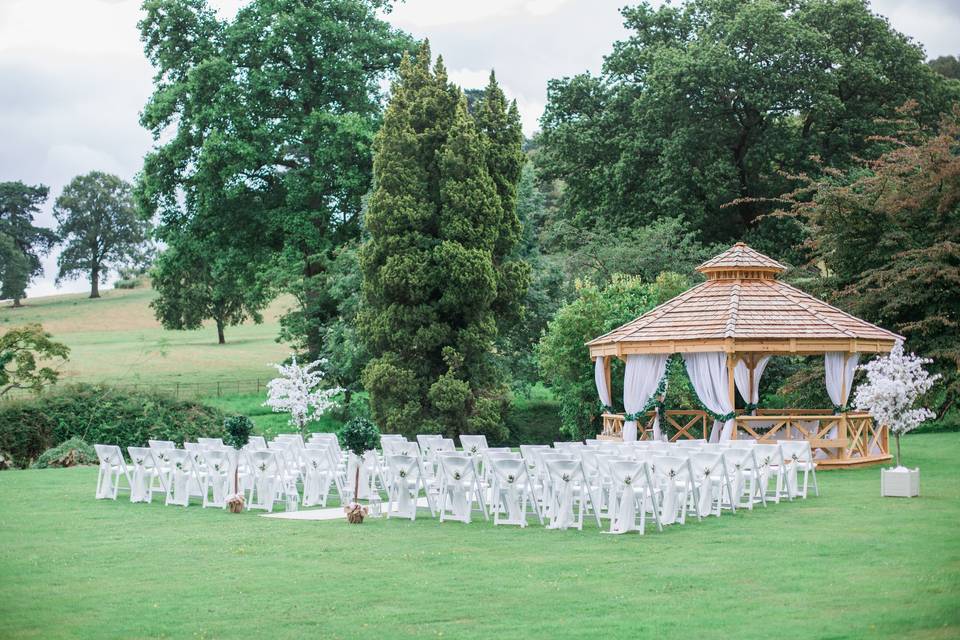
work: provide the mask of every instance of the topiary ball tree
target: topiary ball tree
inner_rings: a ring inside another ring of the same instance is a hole
[[[229,416],[224,421],[224,428],[226,432],[225,439],[229,445],[237,449],[241,448],[247,444],[254,427],[252,420],[248,417],[244,415]]]
[[[380,442],[380,431],[372,421],[362,417],[357,417],[348,421],[339,432],[340,444],[360,458],[367,451],[377,448]],[[354,503],[357,503],[359,484],[359,463],[356,469]]]

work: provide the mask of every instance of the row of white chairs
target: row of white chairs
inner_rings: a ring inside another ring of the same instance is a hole
[[[442,522],[451,519],[469,523],[476,511],[497,524],[527,526],[530,516],[551,528],[583,527],[584,517],[592,514],[599,528],[608,519],[610,532],[644,531],[648,514],[659,529],[668,524],[685,523],[689,514],[700,518],[807,495],[809,478],[817,495],[816,464],[805,440],[761,445],[747,439],[714,445],[703,441],[614,443],[600,442],[521,445],[519,454],[508,448],[490,448],[483,436],[461,436],[461,451],[457,451],[451,440],[435,435],[419,435],[415,443],[397,435],[383,435],[380,452],[372,451],[360,458],[342,453],[333,434],[312,434],[306,442],[298,434],[284,434],[269,442],[256,438],[240,451],[224,446],[220,439],[201,439],[178,450],[171,442],[151,441],[148,448],[129,447],[129,469],[118,446],[95,445],[101,463],[96,497],[116,499],[121,480],[126,478],[132,502],[150,502],[155,491],[165,492],[165,504],[189,505],[191,497],[199,496],[204,507],[225,507],[230,494],[241,493],[248,509],[272,510],[277,499],[309,506],[325,506],[333,488],[344,504],[353,497],[353,478],[360,477],[359,497],[380,502],[385,493],[387,517],[416,518],[421,503]]]

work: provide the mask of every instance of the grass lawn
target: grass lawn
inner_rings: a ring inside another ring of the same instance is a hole
[[[472,524],[372,520],[359,527],[336,522],[281,521],[220,511],[94,500],[95,469],[0,472],[0,636],[8,638],[145,638],[149,637],[388,638],[439,636],[458,638],[866,638],[960,638],[960,479],[960,434],[913,435],[904,441],[909,463],[921,466],[923,497],[912,500],[879,498],[879,468],[821,473],[822,496],[636,536],[606,536],[594,530],[558,532],[536,526],[523,530],[476,522]]]
[[[247,323],[226,329],[227,344],[218,346],[215,326],[211,323],[196,331],[165,331],[155,319],[149,304],[157,294],[147,286],[130,290],[114,289],[104,291],[100,300],[89,300],[85,294],[69,294],[24,300],[25,308],[13,309],[7,303],[0,307],[0,333],[11,327],[39,321],[58,340],[71,347],[70,359],[62,369],[62,382],[106,382],[122,384],[164,384],[210,382],[221,380],[267,380],[275,373],[268,363],[284,360],[290,349],[275,341],[279,331],[278,317],[292,304],[289,298],[280,298],[264,311],[264,324]]]

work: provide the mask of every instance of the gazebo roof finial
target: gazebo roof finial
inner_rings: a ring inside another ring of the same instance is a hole
[[[711,279],[742,278],[758,278],[767,279],[785,271],[787,267],[781,263],[751,248],[742,242],[737,242],[732,247],[698,266],[696,270]]]

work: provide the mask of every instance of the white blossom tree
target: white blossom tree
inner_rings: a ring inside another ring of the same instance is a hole
[[[901,468],[900,437],[936,414],[924,407],[915,407],[916,401],[931,388],[940,375],[930,375],[922,365],[930,363],[931,359],[919,357],[912,353],[904,354],[902,341],[897,341],[889,354],[875,359],[859,367],[866,373],[867,382],[858,386],[852,402],[857,409],[868,411],[878,424],[887,425],[896,439],[896,465]]]
[[[322,368],[326,360],[320,359],[302,366],[297,363],[296,357],[292,356],[290,365],[273,364],[280,375],[267,383],[268,396],[264,405],[271,407],[275,413],[290,413],[289,425],[296,427],[302,434],[306,434],[306,427],[309,422],[318,420],[320,416],[337,404],[333,398],[343,390],[339,387],[323,388],[324,378]]]

